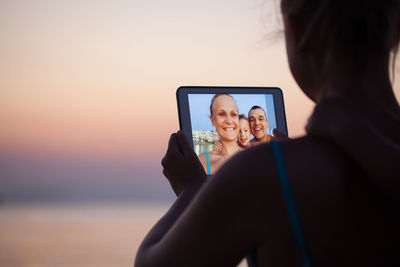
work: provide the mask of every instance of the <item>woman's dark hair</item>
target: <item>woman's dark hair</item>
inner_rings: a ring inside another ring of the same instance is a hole
[[[347,58],[350,56],[354,58],[367,60],[378,53],[387,52],[392,51],[395,59],[400,38],[400,0],[281,0],[281,6],[282,14],[293,20],[302,30],[303,35],[299,41],[299,49],[306,48],[312,50],[321,61],[321,66],[326,66],[331,64],[333,59],[340,57]]]
[[[212,108],[216,98],[220,96],[225,95],[230,97],[234,100],[232,96],[229,94],[215,94],[212,99],[211,101],[210,108],[210,114],[213,115]]]

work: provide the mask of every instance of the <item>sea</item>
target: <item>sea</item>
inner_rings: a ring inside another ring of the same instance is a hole
[[[0,205],[0,267],[77,267],[83,266],[90,267],[133,266],[137,250],[145,235],[157,221],[168,209],[171,203],[137,202],[133,203],[8,203]],[[238,266],[243,267],[248,265],[243,261]]]

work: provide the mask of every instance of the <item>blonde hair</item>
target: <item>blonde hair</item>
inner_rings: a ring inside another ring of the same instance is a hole
[[[211,101],[210,108],[210,114],[212,117],[213,113],[212,108],[216,98],[220,96],[221,96],[225,95],[230,97],[235,101],[231,95],[229,94],[215,94],[212,99]]]

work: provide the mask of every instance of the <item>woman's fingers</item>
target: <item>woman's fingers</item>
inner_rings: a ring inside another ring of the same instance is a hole
[[[176,159],[182,159],[183,157],[181,150],[177,142],[177,135],[178,134],[175,133],[171,134],[169,142],[167,151],[165,156],[166,158],[166,160],[171,159],[175,160]]]
[[[181,164],[181,162],[185,156],[191,155],[188,153],[194,153],[183,132],[179,131],[178,133],[173,133],[170,137],[167,151],[165,155],[161,160],[161,164],[163,167],[163,173],[168,179],[169,175],[167,169],[170,168],[174,168]]]
[[[196,154],[183,132],[180,131],[171,135],[170,138],[167,151],[161,162],[163,169],[163,173],[170,183],[176,195],[179,195],[187,186],[194,185],[198,185],[204,182],[206,174]]]
[[[282,133],[275,128],[274,130],[273,128],[273,133],[274,137],[275,137],[279,140],[286,140],[290,138],[286,135]]]
[[[219,141],[218,141],[214,144],[213,149],[213,151],[216,152],[220,152],[222,149],[222,143]]]
[[[176,139],[181,152],[182,152],[183,156],[189,156],[193,154],[194,153],[193,149],[189,143],[186,136],[183,131],[178,131],[176,135]]]

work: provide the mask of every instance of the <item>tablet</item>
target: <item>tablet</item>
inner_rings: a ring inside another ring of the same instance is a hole
[[[273,132],[275,128],[281,133],[287,135],[287,129],[283,98],[281,89],[276,87],[223,87],[201,86],[183,86],[178,88],[176,93],[177,99],[180,129],[184,132],[203,165],[207,174],[211,175],[216,172],[218,168],[221,164],[218,162],[219,156],[228,150],[236,150],[235,141],[240,151],[253,145],[274,139]]]

